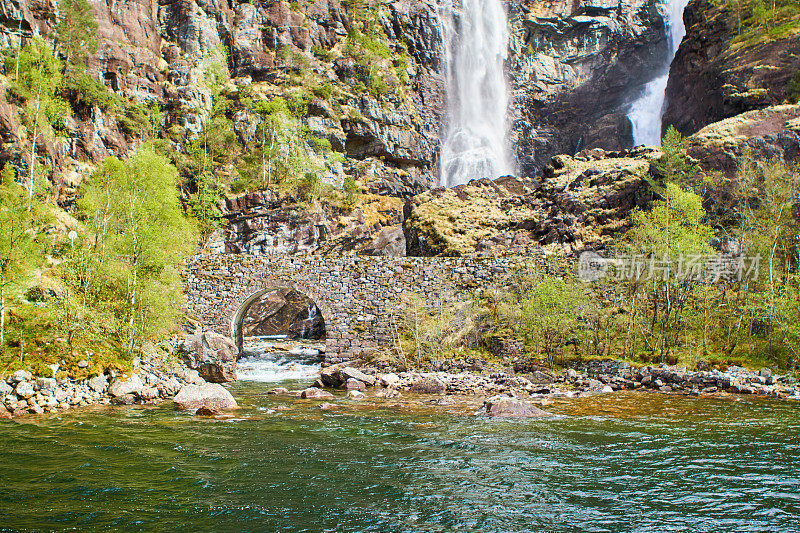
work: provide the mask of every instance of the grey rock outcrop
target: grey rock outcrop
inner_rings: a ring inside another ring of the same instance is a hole
[[[221,385],[217,383],[207,383],[202,385],[189,384],[184,386],[173,399],[175,405],[178,409],[185,410],[196,410],[202,408],[206,408],[213,412],[234,409],[238,408],[238,405],[231,393]]]
[[[495,396],[488,399],[484,402],[485,413],[489,416],[495,417],[516,418],[535,418],[552,416],[551,414],[534,406],[530,403],[520,399],[503,396]]]
[[[137,396],[145,386],[138,375],[134,373],[127,377],[123,376],[115,378],[108,388],[109,395],[115,398],[130,395]]]
[[[205,381],[216,383],[235,381],[237,376],[236,369],[238,350],[234,341],[229,338],[212,331],[207,331],[197,335],[187,335],[185,345],[184,362],[190,368],[196,370]]]
[[[427,394],[442,394],[446,389],[445,384],[437,378],[430,376],[423,376],[412,385],[409,390],[414,393]]]
[[[301,391],[300,397],[303,399],[308,399],[323,400],[332,399],[335,397],[331,393],[316,387],[310,387]]]

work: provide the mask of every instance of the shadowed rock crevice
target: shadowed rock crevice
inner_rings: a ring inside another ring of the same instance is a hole
[[[325,323],[322,314],[312,299],[295,290],[288,288],[280,288],[266,292],[257,298],[247,309],[242,320],[242,333],[244,337],[282,335],[286,335],[292,339],[307,339],[320,340],[325,338]]]

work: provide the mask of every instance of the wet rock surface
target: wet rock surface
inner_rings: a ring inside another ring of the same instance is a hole
[[[531,418],[552,416],[551,414],[534,406],[530,403],[519,399],[503,396],[494,396],[484,401],[484,409],[487,416],[493,417],[516,418]]]
[[[190,384],[183,386],[173,400],[177,409],[188,410],[206,409],[212,413],[239,407],[230,392],[221,385],[217,383],[205,383],[201,385]]]
[[[753,394],[773,398],[800,400],[800,386],[795,378],[789,375],[775,375],[770,369],[750,370],[734,366],[725,369],[693,370],[665,364],[635,367],[626,362],[611,359],[584,361],[562,371],[549,370],[541,367],[518,366],[522,372],[515,372],[513,361],[505,371],[502,364],[484,364],[486,369],[480,372],[470,371],[476,364],[471,360],[445,360],[439,365],[447,371],[404,371],[390,372],[387,366],[374,366],[361,361],[350,361],[348,365],[360,365],[357,370],[366,375],[374,377],[375,387],[365,391],[368,396],[387,399],[402,397],[402,392],[421,395],[479,397],[494,399],[497,414],[506,411],[524,413],[530,411],[527,406],[517,404],[524,401],[546,402],[550,397],[573,398],[625,390],[633,390],[698,396],[716,394]],[[485,404],[483,412],[491,415],[490,409]],[[539,413],[525,416],[549,416]]]

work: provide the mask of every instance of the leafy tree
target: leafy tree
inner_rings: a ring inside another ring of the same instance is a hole
[[[795,168],[788,168],[783,162],[776,160],[759,163],[754,162],[749,154],[744,154],[738,174],[741,221],[739,237],[741,247],[751,256],[757,255],[764,258],[766,269],[758,281],[762,292],[750,295],[751,305],[750,322],[757,315],[763,315],[767,322],[769,350],[773,350],[774,327],[785,332],[784,339],[794,339],[796,313],[791,312],[792,302],[796,302],[796,293],[800,223],[795,212],[800,184],[800,175]],[[796,352],[799,346],[791,342],[785,347]]]
[[[91,6],[87,0],[59,0],[58,22],[55,28],[56,37],[55,42],[55,49],[64,59],[64,74],[69,73],[81,66],[85,67],[85,61],[88,54],[96,52],[98,47],[96,35],[98,25],[91,12]]]
[[[29,173],[26,184],[30,211],[36,186],[36,146],[40,135],[53,136],[55,131],[63,128],[63,119],[71,112],[68,104],[59,95],[63,80],[62,69],[63,63],[54,55],[45,41],[40,37],[34,37],[30,44],[24,47],[17,58],[7,57],[6,62],[6,70],[19,69],[19,75],[10,88],[15,95],[27,102],[23,112],[23,121],[32,133],[29,167]]]
[[[633,227],[628,236],[630,256],[645,259],[649,266],[641,275],[649,275],[649,298],[652,303],[653,326],[660,324],[660,349],[662,360],[670,353],[672,328],[680,323],[680,316],[697,280],[692,279],[679,270],[680,263],[687,259],[697,258],[701,261],[712,253],[709,243],[714,231],[703,223],[705,214],[700,197],[694,193],[683,189],[675,183],[668,183],[665,192],[665,201],[655,202],[650,211],[637,211],[632,214]],[[640,285],[641,279],[637,276],[632,282]]]
[[[668,180],[682,184],[688,184],[698,173],[699,167],[688,160],[683,147],[684,140],[682,136],[673,126],[669,126],[662,140],[662,145],[661,150],[663,154],[661,158],[655,162],[655,166],[658,173]]]
[[[344,178],[342,186],[343,191],[345,195],[345,200],[347,205],[354,205],[356,197],[359,191],[359,189],[354,178],[348,175]]]
[[[7,162],[0,175],[0,351],[3,347],[5,340],[5,328],[6,298],[9,288],[16,286],[27,276],[30,268],[40,254],[38,252],[41,248],[40,235],[35,224],[42,216],[38,209],[28,209],[28,201],[26,191],[16,182],[14,168]]]
[[[104,297],[100,289],[111,294],[120,304],[111,310],[120,342],[129,353],[136,352],[143,339],[162,333],[173,324],[181,309],[181,295],[178,272],[183,260],[191,250],[194,237],[193,229],[183,214],[177,194],[177,171],[164,157],[157,155],[151,145],[145,143],[130,160],[124,162],[114,157],[107,158],[93,176],[80,205],[89,222],[90,237],[84,241],[90,267],[86,270],[96,272],[97,281],[90,284],[82,277],[83,289],[90,305],[102,304]]]
[[[588,302],[582,289],[577,282],[558,277],[543,276],[535,281],[531,289],[522,299],[522,316],[525,335],[536,344],[541,344],[549,365],[554,366],[557,351],[580,324],[580,318],[583,314]]]
[[[198,221],[199,227],[201,234],[204,238],[211,234],[214,230],[220,226],[222,221],[218,205],[222,195],[214,182],[213,177],[210,172],[201,173],[197,178],[196,183],[197,191],[191,196],[190,203],[190,208],[192,216]]]

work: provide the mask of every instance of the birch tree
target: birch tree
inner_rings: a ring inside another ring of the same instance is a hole
[[[90,292],[89,305],[105,299],[105,293],[119,296],[112,312],[115,318],[115,328],[121,345],[130,354],[139,350],[143,339],[157,335],[174,322],[181,309],[181,294],[178,275],[181,264],[194,245],[195,235],[192,227],[183,214],[178,198],[177,171],[164,157],[157,155],[151,145],[146,144],[130,159],[124,162],[114,157],[108,158],[92,177],[81,205],[89,223],[90,238],[84,240],[95,255],[91,260],[95,272],[95,290]]]

